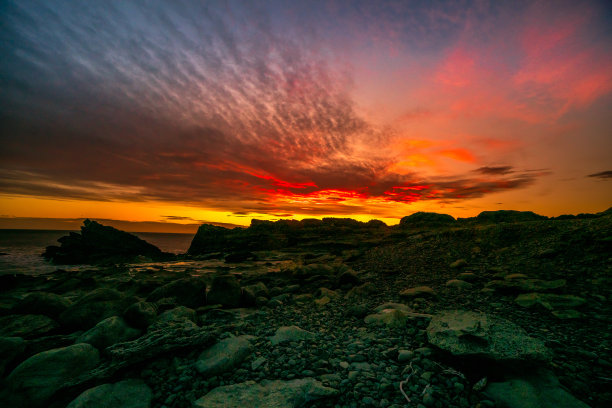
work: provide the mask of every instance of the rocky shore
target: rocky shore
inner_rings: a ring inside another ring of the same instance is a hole
[[[0,275],[0,406],[15,407],[310,407],[587,407],[602,408],[612,405],[612,354],[611,349],[612,213],[551,220],[527,213],[486,214],[479,220],[457,221],[448,216],[422,214],[406,218],[398,228],[344,221],[258,224],[255,228],[235,231],[202,227],[185,259],[211,260],[215,273],[187,268],[181,273],[167,271],[162,260],[142,269],[116,263],[96,270],[62,271],[40,276]]]

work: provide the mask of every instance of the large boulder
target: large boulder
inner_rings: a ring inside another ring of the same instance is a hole
[[[168,310],[160,314],[157,319],[156,323],[176,322],[179,321],[188,320],[194,323],[197,323],[197,314],[195,310],[188,308],[184,306],[178,306],[178,307]]]
[[[60,323],[65,326],[72,329],[88,330],[102,320],[112,316],[117,316],[122,314],[126,307],[134,302],[134,298],[124,298],[121,292],[112,289],[104,288],[100,288],[90,292],[73,304],[60,315]]]
[[[283,326],[276,330],[275,335],[270,338],[271,344],[275,345],[286,342],[298,342],[300,341],[313,339],[317,336],[314,333],[307,331],[296,326]]]
[[[455,310],[440,312],[433,317],[427,329],[428,340],[433,345],[450,353],[455,356],[482,358],[500,363],[549,361],[550,354],[544,343],[539,340],[529,337],[523,329],[511,322],[494,316],[469,311]]]
[[[67,309],[72,303],[71,301],[57,294],[44,292],[34,292],[29,294],[17,303],[13,309],[14,313],[23,314],[45,315],[52,318],[57,319],[61,313]]]
[[[157,307],[155,303],[141,301],[132,304],[124,311],[123,316],[127,323],[133,327],[141,329],[145,329],[155,321],[157,317]]]
[[[128,379],[112,384],[105,384],[86,390],[70,403],[66,408],[109,408],[113,407],[122,408],[149,408],[151,405],[153,394],[151,390],[142,380],[136,379]]]
[[[173,259],[174,255],[165,253],[153,245],[131,234],[87,219],[82,227],[80,234],[72,232],[68,235],[59,239],[61,246],[48,246],[42,256],[56,264],[107,264],[129,262],[140,256],[157,261]]]
[[[0,336],[11,337],[21,337],[27,339],[38,337],[51,333],[56,330],[59,326],[56,321],[47,316],[41,315],[8,315],[0,318]]]
[[[310,378],[305,378],[288,381],[275,380],[258,383],[251,381],[227,386],[217,387],[201,398],[194,402],[194,408],[267,408],[271,407],[278,408],[295,408],[302,407],[308,402],[319,399],[337,395],[338,391],[328,387],[324,387],[320,382]]]
[[[400,220],[399,225],[402,228],[416,228],[439,227],[453,225],[456,221],[453,217],[447,214],[443,214],[428,212],[417,212],[415,213],[404,217]]]
[[[34,408],[46,406],[49,399],[64,383],[95,367],[99,362],[99,354],[97,349],[89,344],[78,343],[64,348],[54,349],[37,354],[24,361],[13,370],[6,380],[8,393],[4,395],[5,401],[5,406],[25,406]]]
[[[489,384],[485,390],[485,394],[496,403],[496,406],[503,408],[590,408],[586,404],[577,399],[567,392],[560,384],[556,377],[547,371],[543,373],[538,373],[522,378],[514,378],[499,382],[493,382]]]
[[[258,302],[258,298],[269,298],[269,291],[265,284],[261,282],[257,282],[256,284],[249,285],[242,288],[242,304],[246,306],[255,306]]]
[[[192,308],[196,308],[206,303],[206,283],[201,277],[190,277],[176,280],[154,290],[147,298],[147,302],[156,302],[163,298],[174,298],[177,304],[186,306]]]
[[[82,334],[77,340],[77,343],[88,343],[101,350],[116,343],[128,341],[138,337],[141,333],[140,330],[130,327],[126,323],[123,318],[117,316],[113,316],[103,320],[91,329]]]
[[[247,335],[235,337],[230,337],[222,340],[199,355],[195,367],[200,374],[207,376],[211,376],[221,374],[239,365],[252,351],[251,341],[257,337]]]
[[[207,303],[211,305],[216,304],[220,304],[226,307],[240,307],[241,289],[238,281],[234,275],[221,275],[213,278],[210,289],[207,295]]]

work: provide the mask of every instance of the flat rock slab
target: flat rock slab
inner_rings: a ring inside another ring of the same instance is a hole
[[[252,381],[215,388],[203,397],[194,402],[193,408],[293,408],[302,407],[306,402],[337,395],[338,391],[332,388],[323,386],[320,382],[310,378],[304,378],[288,381],[279,380],[257,383]]]
[[[274,336],[270,337],[270,341],[272,345],[276,345],[285,342],[289,342],[307,340],[315,338],[316,336],[315,334],[302,329],[296,326],[283,326],[276,331]]]
[[[542,341],[529,337],[523,329],[511,322],[494,316],[469,311],[451,310],[438,314],[433,317],[427,329],[428,340],[431,344],[449,352],[455,356],[470,357],[479,357],[501,362],[526,361],[548,361],[551,356]]]
[[[208,349],[201,354],[196,362],[195,367],[200,374],[210,376],[219,374],[229,370],[238,365],[252,352],[252,348],[251,341],[257,337],[248,335],[242,335],[242,336],[226,338]]]
[[[436,293],[431,287],[425,286],[418,286],[420,287],[407,288],[400,292],[400,296],[408,298],[425,297],[436,297]]]
[[[66,408],[105,408],[109,407],[132,408],[150,408],[153,395],[151,390],[142,380],[130,379],[111,384],[105,384],[86,390],[70,403]]]
[[[562,388],[556,378],[551,373],[538,376],[534,376],[530,378],[520,378],[512,379],[502,382],[490,383],[485,390],[485,394],[490,398],[495,401],[498,407],[507,408],[589,408],[589,406],[574,397]]]
[[[58,323],[47,316],[41,315],[11,315],[0,318],[0,336],[9,337],[21,337],[27,339],[42,336],[55,330],[59,327]]]

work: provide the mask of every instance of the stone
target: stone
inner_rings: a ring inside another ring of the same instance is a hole
[[[464,259],[458,259],[450,264],[449,266],[452,268],[454,268],[458,269],[467,266],[467,261]]]
[[[564,310],[554,311],[550,312],[556,317],[562,320],[574,319],[578,319],[584,317],[584,316],[581,312],[574,310],[570,309],[568,310]]]
[[[80,343],[62,348],[49,350],[35,355],[29,358],[16,367],[7,378],[6,383],[11,394],[9,401],[21,402],[6,406],[17,406],[40,407],[45,406],[51,396],[66,382],[95,367],[99,362],[99,354],[97,349],[89,344]]]
[[[61,313],[67,309],[72,303],[71,301],[57,294],[44,292],[34,292],[29,294],[17,303],[13,309],[15,313],[21,314],[44,315],[54,319],[57,319]]]
[[[495,280],[488,282],[485,286],[486,288],[495,290],[501,293],[505,293],[512,294],[530,292],[545,292],[552,291],[564,287],[567,282],[563,279],[549,281],[534,279],[513,279],[509,280],[503,279],[505,280]]]
[[[505,281],[506,280],[517,280],[528,279],[528,276],[524,274],[520,273],[513,273],[515,274],[511,274],[504,276]]]
[[[165,322],[180,321],[185,319],[197,324],[197,314],[195,310],[188,308],[184,306],[178,306],[178,307],[168,310],[164,312],[157,317],[157,322]]]
[[[141,301],[132,304],[124,311],[123,316],[126,322],[133,327],[144,330],[156,320],[157,316],[157,307],[155,303],[145,302]]]
[[[320,298],[322,298],[326,297],[330,299],[334,299],[339,297],[340,296],[338,292],[324,287],[320,287],[315,293],[315,297]]]
[[[226,307],[239,307],[241,298],[241,289],[237,279],[234,275],[223,275],[214,277],[209,291],[207,295],[207,304],[220,304]]]
[[[485,390],[485,394],[496,403],[496,406],[510,408],[589,408],[586,404],[577,399],[570,394],[561,386],[556,378],[550,373],[546,372],[537,374],[523,378],[515,378],[500,382],[493,382],[488,385]]]
[[[310,340],[315,338],[317,336],[315,334],[302,329],[296,326],[283,326],[276,330],[275,335],[269,338],[272,345],[275,345],[286,342],[294,342],[305,340]]]
[[[5,369],[24,351],[26,347],[26,343],[24,339],[20,337],[0,337],[0,378],[3,377]]]
[[[428,340],[432,345],[449,352],[455,356],[484,358],[498,362],[514,362],[519,361],[526,362],[549,361],[551,356],[544,343],[539,340],[529,337],[524,330],[510,321],[482,313],[458,310],[450,310],[434,315],[427,329]]]
[[[338,391],[332,388],[326,387],[312,378],[304,378],[287,381],[276,380],[257,383],[252,381],[215,388],[203,397],[194,402],[193,408],[278,408],[295,408],[304,406],[308,402],[319,399],[337,395]]]
[[[406,327],[407,319],[407,314],[399,310],[393,309],[383,309],[380,313],[374,314],[369,315],[364,318],[364,321],[367,325],[384,326],[396,328],[401,328]]]
[[[178,279],[158,288],[151,292],[147,298],[147,302],[155,302],[164,298],[173,298],[178,305],[182,305],[194,309],[205,304],[206,302],[206,283],[202,277],[187,277],[189,278]]]
[[[543,294],[545,293],[529,293],[518,295],[514,302],[523,307],[531,307],[535,305],[540,305],[549,310],[564,309],[568,309],[581,306],[586,303],[585,299],[577,296],[571,295]]]
[[[347,293],[345,297],[350,300],[353,299],[357,299],[361,297],[367,296],[375,292],[376,292],[376,288],[374,284],[370,282],[368,282],[358,286],[354,287],[350,289]]]
[[[94,387],[87,390],[82,393],[69,404],[66,408],[108,408],[112,407],[123,408],[149,408],[152,402],[153,394],[150,388],[141,379],[129,379],[110,384],[105,384]]]
[[[262,282],[258,282],[255,284],[246,286],[242,288],[242,301],[241,303],[245,306],[255,306],[259,303],[257,299],[262,297],[267,299],[269,296],[269,291],[266,285]]]
[[[56,330],[59,326],[57,322],[48,316],[40,315],[8,315],[0,318],[0,336],[9,337],[21,337],[27,339],[38,337],[48,334]]]
[[[337,285],[340,287],[347,285],[351,287],[360,285],[362,283],[361,279],[357,276],[356,272],[352,270],[348,270],[343,272],[338,276]]]
[[[462,272],[464,273],[459,273],[457,276],[458,279],[468,282],[472,283],[478,280],[479,278],[475,273],[471,272]]]
[[[453,279],[446,282],[446,287],[453,288],[459,290],[467,290],[471,289],[473,285],[471,283],[461,280],[457,279]]]
[[[325,296],[314,300],[314,302],[317,306],[321,307],[329,303],[331,300],[329,297]]]
[[[407,288],[400,292],[400,296],[407,298],[426,297],[436,297],[437,295],[435,291],[431,287],[427,286],[418,286],[420,287]]]
[[[127,307],[134,302],[134,298],[124,298],[121,292],[112,289],[104,288],[99,288],[90,292],[74,303],[61,314],[59,319],[61,324],[66,327],[72,329],[88,330],[94,326],[99,322],[111,316],[120,316]]]
[[[411,350],[399,350],[398,353],[397,357],[397,361],[400,363],[404,363],[408,362],[413,358],[414,354],[415,353]]]
[[[113,316],[103,320],[91,329],[82,334],[76,341],[78,343],[88,343],[101,350],[116,343],[132,340],[140,336],[141,331],[137,329],[128,326],[122,317]]]
[[[255,340],[256,336],[245,335],[235,337],[230,337],[222,340],[202,353],[200,355],[194,366],[200,374],[207,376],[213,376],[226,372],[242,363],[242,361],[252,353],[252,346],[251,342]]]
[[[134,235],[87,219],[81,229],[81,233],[72,233],[59,239],[61,246],[49,246],[43,254],[46,259],[56,264],[109,264],[129,262],[140,256],[156,261],[170,260],[174,258],[173,254],[164,253],[158,248]]]
[[[375,308],[374,311],[376,313],[380,313],[384,310],[387,309],[391,309],[398,310],[405,313],[409,313],[413,310],[407,305],[400,303],[387,302],[380,305]]]

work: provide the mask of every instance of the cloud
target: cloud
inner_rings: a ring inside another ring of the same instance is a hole
[[[612,178],[612,170],[608,170],[610,171],[604,171],[592,174],[590,174],[586,177],[596,178],[607,179]]]
[[[513,170],[512,166],[496,166],[492,167],[486,166],[484,167],[480,167],[474,171],[482,174],[495,175],[502,175],[507,174],[512,172]]]

